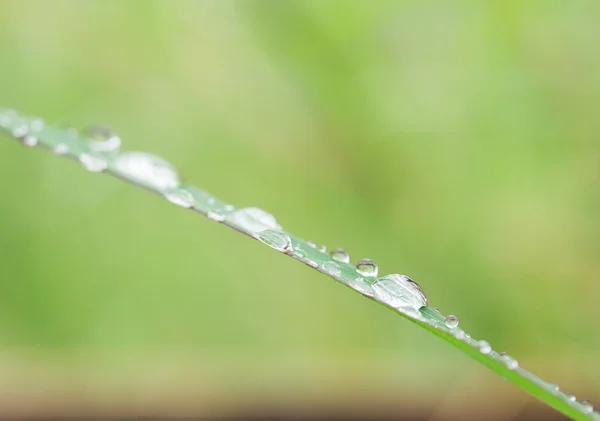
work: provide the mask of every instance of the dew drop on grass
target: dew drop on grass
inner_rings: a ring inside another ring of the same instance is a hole
[[[56,155],[65,155],[68,151],[68,145],[64,143],[60,143],[52,147],[52,153],[54,153]]]
[[[503,352],[499,354],[501,356],[506,367],[510,369],[511,370],[515,370],[517,369],[519,365],[517,360],[512,357],[505,352]]]
[[[321,267],[323,271],[333,276],[338,276],[341,274],[341,270],[340,266],[336,263],[332,261],[327,261],[323,263]]]
[[[33,147],[37,145],[38,141],[37,137],[33,135],[27,134],[29,135],[25,135],[22,139],[22,143],[24,146]]]
[[[465,340],[467,335],[466,335],[464,331],[460,329],[457,329],[454,333],[455,338],[459,340]]]
[[[370,284],[366,282],[364,278],[360,277],[358,277],[348,283],[349,286],[363,294],[368,296],[373,297],[375,296],[375,292]]]
[[[567,393],[566,395],[569,401],[574,402],[576,401],[576,396],[572,393]]]
[[[591,413],[594,409],[592,403],[588,400],[584,400],[580,402],[583,411],[586,415],[587,414]]]
[[[212,220],[219,222],[225,221],[227,217],[235,208],[231,205],[223,205],[211,208],[207,213],[207,217]]]
[[[317,248],[316,244],[314,242],[308,241],[307,244],[308,245],[312,248]]]
[[[427,302],[423,294],[413,286],[413,283],[406,275],[390,274],[379,279],[373,284],[373,288],[377,297],[383,302],[395,308],[411,308],[417,310],[427,305]]]
[[[269,229],[276,229],[281,230],[281,226],[277,222],[274,216],[266,211],[256,207],[248,207],[237,210],[228,217],[232,220],[232,222],[241,227],[245,230],[251,233],[255,233]]]
[[[166,192],[164,196],[168,201],[179,206],[186,208],[190,208],[194,205],[195,201],[193,195],[188,191],[183,189],[175,188],[176,189],[171,189]]]
[[[344,263],[349,263],[350,258],[347,252],[341,248],[334,248],[330,253],[331,257],[335,260]]]
[[[291,240],[289,236],[285,233],[281,231],[273,229],[268,229],[258,233],[256,236],[260,241],[272,248],[279,251],[284,252],[291,248]]]
[[[480,340],[477,344],[477,346],[482,354],[491,354],[489,353],[493,350],[492,349],[490,345],[487,341],[483,340]]]
[[[101,172],[105,170],[108,166],[107,162],[102,158],[85,153],[82,153],[78,158],[81,163],[88,171],[93,172]]]
[[[445,318],[445,325],[450,329],[452,329],[458,327],[459,323],[459,321],[457,317],[453,315],[450,315]]]
[[[160,190],[165,190],[177,187],[180,183],[178,174],[171,164],[159,157],[143,152],[124,152],[117,157],[114,164],[115,170],[118,174],[122,175],[138,183]]]
[[[90,148],[96,151],[109,152],[118,151],[121,145],[121,141],[120,137],[113,133],[108,127],[100,125],[95,125],[84,130],[84,134],[91,139]]]
[[[378,273],[378,267],[376,263],[372,260],[368,258],[365,258],[358,261],[356,265],[356,269],[358,273],[364,276],[376,277]]]

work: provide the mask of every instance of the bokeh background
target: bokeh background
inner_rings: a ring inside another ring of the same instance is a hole
[[[122,136],[125,149],[149,151],[172,161],[189,180],[233,204],[268,209],[288,231],[331,248],[343,246],[354,261],[369,256],[379,264],[381,273],[406,273],[422,284],[432,304],[459,317],[465,330],[516,356],[523,366],[583,398],[600,399],[600,139],[600,3],[596,0],[546,1],[356,1],[0,0],[0,105],[80,128],[96,123],[107,124]],[[0,418],[89,417],[331,419],[561,419],[556,414],[440,340],[323,276],[228,229],[110,177],[94,175],[40,150],[26,150],[5,138],[0,147]]]

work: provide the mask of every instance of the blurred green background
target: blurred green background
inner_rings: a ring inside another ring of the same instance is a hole
[[[271,211],[288,231],[315,242],[348,250],[353,261],[370,256],[380,265],[380,273],[406,273],[422,284],[433,306],[458,316],[467,331],[516,356],[523,366],[583,398],[600,398],[600,188],[600,4],[597,0],[549,1],[302,1],[0,0],[0,105],[80,128],[96,123],[107,124],[122,136],[125,149],[149,151],[170,160],[188,180],[237,206],[257,206]],[[394,413],[398,418],[418,413],[433,420],[487,413],[487,419],[506,419],[541,408],[520,391],[438,339],[327,278],[232,231],[113,178],[92,174],[40,150],[25,150],[7,139],[0,141],[0,256],[0,406],[2,414],[100,413],[232,416],[270,408],[277,413]]]

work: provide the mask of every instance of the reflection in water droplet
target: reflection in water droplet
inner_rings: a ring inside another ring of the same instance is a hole
[[[574,402],[576,401],[576,396],[572,393],[567,393],[566,395],[569,401]]]
[[[63,155],[67,153],[68,151],[68,145],[63,143],[59,143],[52,148],[52,153],[54,153],[56,155]]]
[[[336,263],[332,261],[327,261],[323,263],[321,267],[323,271],[337,277],[341,274],[341,270],[340,266]]]
[[[422,294],[415,288],[406,276],[395,274],[390,274],[379,279],[373,284],[373,288],[378,298],[383,302],[395,308],[411,308],[417,310],[427,304],[426,300]]]
[[[115,171],[119,174],[141,184],[160,190],[164,190],[174,188],[180,184],[178,175],[174,168],[166,161],[153,155],[141,152],[126,152],[120,154],[116,159],[114,163]]]
[[[281,230],[281,226],[277,222],[274,216],[266,211],[256,207],[246,207],[238,210],[230,215],[228,219],[248,232],[253,233],[259,232],[268,229],[276,229]]]
[[[445,325],[450,329],[456,328],[459,324],[459,321],[457,317],[453,315],[450,315],[445,318]]]
[[[369,276],[376,277],[378,273],[378,267],[374,261],[368,258],[364,258],[357,262],[356,267],[357,272],[364,276]]]
[[[347,252],[341,248],[334,248],[330,253],[331,257],[335,260],[345,263],[349,263],[350,258]]]
[[[289,236],[285,233],[281,231],[273,229],[270,229],[259,232],[256,236],[260,241],[274,249],[283,252],[288,251],[291,247],[291,240]]]
[[[580,403],[582,407],[582,411],[586,414],[591,413],[593,410],[594,409],[592,403],[588,400],[582,400]]]
[[[113,133],[108,127],[100,125],[95,125],[84,130],[84,134],[91,139],[90,146],[92,150],[105,152],[118,151],[121,145],[121,141],[120,137]]]
[[[175,188],[176,189],[171,189],[166,192],[164,196],[168,201],[179,206],[186,208],[190,208],[194,205],[195,201],[192,195],[189,191],[183,189]]]
[[[36,136],[30,135],[28,134],[22,138],[22,144],[25,146],[32,147],[37,145],[38,141]]]
[[[91,155],[84,153],[79,156],[79,160],[82,164],[88,171],[95,172],[100,172],[105,170],[108,166],[107,162],[102,158]]]
[[[29,131],[29,129],[27,125],[19,125],[12,130],[12,135],[15,137],[20,138],[25,136]]]
[[[490,353],[492,349],[490,345],[487,341],[484,340],[480,340],[477,345],[479,349],[479,351],[483,354],[488,354]]]

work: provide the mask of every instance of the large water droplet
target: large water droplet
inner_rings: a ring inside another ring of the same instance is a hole
[[[291,240],[289,236],[285,233],[281,231],[273,229],[270,229],[259,232],[256,236],[260,241],[269,246],[279,251],[284,252],[291,248]]]
[[[450,315],[445,318],[445,325],[450,329],[452,329],[458,327],[459,323],[459,321],[457,317],[453,315]]]
[[[95,125],[84,130],[84,134],[93,140],[90,143],[90,148],[96,151],[109,152],[120,150],[121,142],[120,137],[113,133],[108,127],[100,125]]]
[[[582,411],[586,414],[591,413],[594,409],[592,403],[588,400],[582,400],[580,403],[582,407]]]
[[[337,277],[341,274],[341,270],[340,266],[336,263],[332,261],[327,261],[322,264],[321,268],[322,268],[324,272],[331,274],[333,276]]]
[[[91,155],[84,153],[79,156],[79,160],[82,164],[88,171],[95,172],[100,172],[105,170],[108,166],[107,162],[102,158]]]
[[[378,273],[378,267],[376,263],[372,260],[368,258],[364,258],[357,262],[356,267],[357,272],[364,276],[376,277]]]
[[[390,274],[379,279],[373,284],[373,288],[378,298],[383,302],[395,308],[400,308],[407,307],[418,310],[420,308],[426,306],[427,303],[422,294],[414,287],[407,276],[395,274]]]
[[[246,207],[238,210],[232,213],[228,218],[230,220],[234,223],[250,233],[254,233],[270,229],[274,229],[281,230],[281,226],[277,222],[274,216],[262,209],[255,207]]]
[[[487,341],[483,340],[480,340],[477,344],[477,346],[482,354],[489,354],[492,350],[491,346],[490,345]]]
[[[334,248],[330,253],[331,257],[335,260],[345,263],[349,263],[350,258],[347,252],[341,248]]]
[[[175,188],[176,189],[171,189],[166,192],[164,196],[168,201],[179,206],[186,208],[190,208],[194,205],[195,201],[193,195],[188,191],[183,189]]]
[[[124,152],[119,155],[115,161],[114,166],[116,172],[141,184],[160,190],[164,190],[177,187],[180,183],[178,175],[174,168],[166,161],[153,155],[141,152]]]

